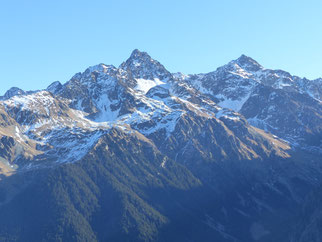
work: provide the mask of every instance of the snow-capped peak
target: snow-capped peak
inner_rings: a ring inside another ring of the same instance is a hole
[[[232,61],[231,63],[236,64],[240,67],[246,70],[247,71],[255,72],[258,71],[263,68],[259,63],[250,57],[247,56],[243,54],[237,59]]]
[[[143,52],[142,50],[142,52],[137,49],[134,49],[131,54],[129,59],[141,59],[143,58],[148,59],[152,59],[148,53],[147,52]]]
[[[126,69],[132,67],[137,67],[137,68],[141,66],[151,64],[156,62],[158,62],[151,58],[151,57],[148,53],[139,51],[138,49],[135,49],[131,54],[129,58],[124,62],[120,65],[121,70],[122,69]]]
[[[136,49],[135,49],[127,60],[121,64],[119,68],[127,72],[130,78],[135,79],[139,79],[152,80],[156,78],[163,80],[171,77],[171,74],[166,70],[164,66],[157,61],[151,58],[146,52],[142,52]]]

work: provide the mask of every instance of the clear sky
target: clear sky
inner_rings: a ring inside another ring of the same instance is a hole
[[[128,58],[133,49],[137,48],[148,53],[163,64],[170,72],[199,73],[212,71],[243,54],[250,56],[267,68],[283,69],[299,76],[314,79],[322,76],[322,0],[315,0],[242,0],[176,0],[137,0],[99,1],[65,0],[45,1],[41,0],[9,1],[2,0],[0,8],[0,96],[13,85],[26,90],[46,88],[50,83],[58,80],[65,84],[75,73],[83,71],[89,66],[101,63],[117,65]]]

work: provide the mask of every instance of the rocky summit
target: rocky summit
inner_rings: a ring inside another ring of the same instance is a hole
[[[145,52],[135,50],[118,68],[112,65],[98,64],[76,74],[67,83],[54,82],[46,90],[26,91],[14,87],[7,91],[0,99],[0,241],[240,241],[244,242],[261,241],[321,241],[321,206],[319,202],[322,192],[322,79],[310,80],[292,75],[286,71],[266,69],[250,57],[243,55],[210,73],[200,74],[171,73],[160,63]]]

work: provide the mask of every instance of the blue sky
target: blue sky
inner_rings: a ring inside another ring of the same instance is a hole
[[[209,72],[243,54],[250,56],[267,68],[284,69],[296,75],[312,79],[322,77],[322,1],[297,1],[231,0],[221,1],[213,0],[183,1],[157,0],[81,1],[59,1],[14,1],[1,1],[0,19],[0,96],[13,85],[25,90],[42,89],[54,81],[66,82],[77,72],[84,71],[88,66],[100,63],[112,64],[116,66],[128,58],[132,50],[136,48],[147,52],[154,58],[160,61],[169,70],[173,72],[196,73]]]

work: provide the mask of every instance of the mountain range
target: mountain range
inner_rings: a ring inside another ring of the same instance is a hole
[[[44,90],[26,91],[13,87],[0,98],[0,240],[7,241],[246,241],[320,241],[322,228],[322,209],[319,201],[322,194],[322,79],[310,80],[292,75],[286,71],[266,69],[250,57],[243,55],[210,73],[196,74],[171,73],[160,63],[152,58],[145,52],[134,50],[129,58],[117,68],[111,65],[99,64],[76,74],[67,83],[54,82]]]

